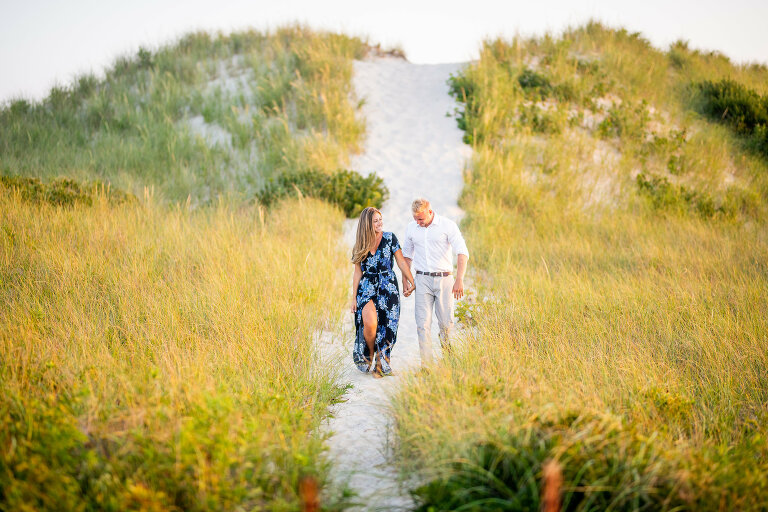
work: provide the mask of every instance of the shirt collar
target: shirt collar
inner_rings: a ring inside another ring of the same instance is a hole
[[[415,228],[418,228],[427,229],[428,227],[435,226],[439,225],[442,217],[436,213],[434,213],[433,221],[432,222],[429,226],[425,227],[420,226],[415,220],[411,221]]]

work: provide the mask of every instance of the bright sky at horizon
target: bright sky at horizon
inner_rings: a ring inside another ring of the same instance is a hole
[[[661,49],[679,39],[687,40],[693,48],[720,51],[736,62],[768,62],[768,31],[764,28],[768,15],[768,3],[763,0],[732,0],[728,2],[710,0],[648,1],[606,0],[571,1],[563,0],[518,1],[486,0],[393,0],[373,3],[349,0],[270,0],[219,0],[214,3],[201,0],[136,0],[129,2],[110,0],[74,0],[67,2],[48,0],[28,0],[24,2],[0,0],[3,15],[0,19],[0,102],[19,97],[41,100],[55,84],[67,84],[78,74],[92,72],[99,74],[119,56],[135,53],[140,46],[151,48],[168,43],[185,33],[196,30],[227,32],[244,28],[269,29],[296,22],[367,38],[373,43],[403,47],[410,61],[417,63],[461,62],[475,59],[483,39],[499,36],[504,37],[542,35],[546,32],[560,33],[566,27],[579,25],[591,19],[640,33]]]

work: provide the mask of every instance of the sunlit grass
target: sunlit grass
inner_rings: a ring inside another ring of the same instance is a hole
[[[345,259],[337,249],[341,213],[317,201],[286,202],[268,216],[257,206],[243,209],[222,205],[191,213],[182,208],[168,208],[152,203],[112,207],[104,202],[91,207],[64,208],[29,204],[14,196],[0,197],[2,234],[0,338],[3,433],[3,500],[11,509],[24,504],[54,509],[58,499],[79,506],[120,509],[136,506],[196,509],[246,507],[294,508],[298,476],[304,472],[324,473],[321,440],[314,433],[330,402],[339,395],[331,368],[318,368],[311,338],[342,305],[347,284],[337,271]]]
[[[296,26],[264,34],[251,31],[227,35],[189,34],[173,44],[116,60],[103,79],[88,75],[55,89],[42,102],[12,101],[0,110],[0,296],[0,508],[11,510],[296,510],[298,482],[303,475],[314,475],[322,490],[325,510],[344,508],[345,489],[329,486],[320,423],[341,393],[334,364],[319,365],[313,339],[321,329],[334,329],[348,285],[347,259],[338,246],[343,213],[316,199],[276,200],[266,208],[253,199],[270,177],[287,173],[336,171],[348,165],[349,152],[357,149],[365,125],[357,116],[351,90],[352,59],[366,50],[362,40]]]
[[[539,508],[542,463],[553,457],[564,467],[563,498],[568,510],[620,509],[761,510],[768,496],[768,278],[768,238],[765,224],[768,175],[767,163],[745,152],[727,130],[696,117],[687,101],[686,84],[700,76],[730,73],[755,86],[767,76],[764,68],[723,66],[723,58],[673,46],[694,64],[683,69],[638,36],[592,24],[555,38],[487,42],[478,61],[461,73],[469,95],[463,120],[474,143],[475,154],[462,199],[467,215],[463,225],[472,256],[478,303],[469,307],[473,319],[463,347],[428,374],[413,375],[394,401],[403,467],[417,470],[430,485],[417,491],[423,507],[514,510]],[[641,172],[668,180],[669,186],[648,191],[639,187],[635,176]],[[524,69],[535,69],[551,85],[524,88],[518,78]],[[535,107],[540,117],[564,110],[570,115],[541,121],[520,114]],[[600,97],[622,101],[613,111],[595,106]],[[604,112],[592,128],[575,116]],[[688,135],[678,143],[673,130],[686,130]],[[615,122],[598,129],[604,118]]]
[[[184,200],[190,195],[195,204],[213,202],[219,194],[249,199],[263,186],[265,179],[278,173],[308,170],[333,171],[348,164],[348,152],[357,149],[364,127],[351,100],[352,59],[363,55],[367,46],[359,39],[295,26],[268,33],[251,31],[222,35],[193,33],[159,49],[141,49],[137,55],[118,59],[101,80],[86,74],[66,86],[54,88],[42,102],[11,101],[0,112],[0,159],[3,173],[48,178],[61,176],[107,181],[119,188],[137,193],[152,184],[169,200]],[[198,115],[204,119],[205,129],[223,136],[215,144],[189,122]]]

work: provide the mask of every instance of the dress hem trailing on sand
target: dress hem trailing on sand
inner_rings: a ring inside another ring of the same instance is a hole
[[[384,231],[381,241],[374,254],[368,254],[361,262],[362,276],[359,283],[356,295],[355,330],[356,334],[353,351],[353,360],[358,369],[363,372],[371,372],[376,368],[363,335],[362,309],[372,299],[377,312],[377,327],[374,349],[380,356],[382,374],[391,373],[390,358],[392,349],[396,341],[400,310],[399,289],[393,267],[394,255],[401,248],[394,233]]]

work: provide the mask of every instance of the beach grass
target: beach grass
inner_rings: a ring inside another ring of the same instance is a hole
[[[294,26],[268,33],[188,34],[172,44],[118,59],[102,79],[88,74],[54,90],[41,102],[11,101],[0,109],[0,296],[0,510],[298,510],[300,481],[318,484],[325,511],[345,508],[350,493],[329,481],[320,423],[343,393],[334,363],[319,364],[314,338],[324,329],[335,330],[348,287],[347,259],[338,246],[343,215],[340,207],[297,193],[272,198],[268,207],[255,198],[271,178],[291,174],[334,173],[346,166],[365,129],[351,91],[352,60],[366,50],[363,40]]]
[[[69,85],[55,87],[41,103],[19,99],[8,102],[0,112],[0,157],[2,173],[51,179],[64,176],[80,180],[98,179],[139,195],[145,186],[152,186],[168,201],[192,200],[193,204],[213,203],[220,194],[242,199],[252,198],[263,186],[266,179],[282,173],[312,170],[331,172],[348,165],[348,151],[357,150],[364,125],[351,98],[352,59],[364,55],[367,45],[360,39],[293,26],[266,33],[251,31],[212,35],[204,32],[188,34],[175,42],[155,49],[141,48],[136,55],[120,57],[106,72],[103,80],[89,74],[77,78]]]
[[[113,206],[103,196],[92,205],[59,206],[32,203],[13,193],[1,197],[3,310],[0,319],[2,442],[1,501],[6,509],[199,510],[237,508],[295,510],[299,477],[313,473],[325,483],[322,439],[315,432],[329,405],[344,391],[336,385],[333,367],[319,368],[313,338],[343,302],[346,280],[338,271],[346,259],[337,249],[341,212],[317,200],[287,201],[267,215],[261,207],[237,208],[223,204],[191,213],[183,206],[168,208],[151,201]]]
[[[417,473],[415,496],[421,510],[534,510],[541,506],[542,467],[555,459],[563,470],[563,510],[763,510],[768,498],[768,240],[766,225],[768,162],[745,146],[737,135],[696,111],[693,83],[729,77],[764,95],[768,76],[765,66],[736,66],[717,53],[695,51],[680,42],[661,52],[639,35],[591,23],[554,37],[486,41],[479,59],[450,81],[460,105],[457,117],[475,151],[460,205],[468,212],[462,224],[470,249],[477,298],[461,307],[465,342],[429,372],[412,375],[393,401],[402,471]]]

